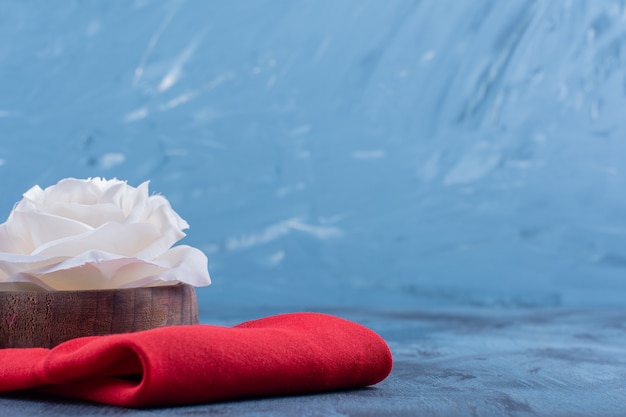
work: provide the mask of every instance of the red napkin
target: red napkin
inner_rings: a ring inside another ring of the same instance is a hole
[[[270,317],[243,323],[232,328],[206,325],[172,326],[134,333],[80,338],[68,341],[52,349],[34,348],[0,350],[0,392],[31,389],[64,396],[129,407],[176,405],[219,401],[240,398],[315,392],[371,385],[381,381],[390,373],[392,364],[391,354],[384,340],[374,332],[358,324],[328,315],[313,313],[296,313]]]

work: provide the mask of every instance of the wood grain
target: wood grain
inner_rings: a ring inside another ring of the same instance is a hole
[[[49,348],[67,340],[82,336],[110,334],[139,331],[164,326],[194,324],[198,323],[198,310],[195,289],[191,286],[182,284],[171,286],[106,290],[80,291],[20,292],[0,292],[0,348],[35,347],[44,347]]]

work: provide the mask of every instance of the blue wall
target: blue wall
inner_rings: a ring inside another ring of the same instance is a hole
[[[623,1],[510,0],[338,1],[330,0],[258,1],[61,1],[0,1],[0,212],[7,213],[24,191],[34,184],[51,185],[63,177],[114,176],[136,185],[150,178],[152,189],[165,195],[192,227],[185,242],[205,250],[214,284],[198,293],[204,306],[280,305],[294,308],[348,305],[388,308],[445,305],[566,306],[626,305],[626,7]]]

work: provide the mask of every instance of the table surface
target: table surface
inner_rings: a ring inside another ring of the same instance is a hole
[[[126,409],[25,393],[0,396],[0,416],[194,416],[207,415],[256,417],[267,416],[464,416],[556,416],[625,415],[626,408],[626,310],[507,310],[503,309],[386,311],[329,309],[323,311],[356,321],[377,331],[387,340],[394,355],[394,369],[387,379],[376,386],[363,389],[310,395],[249,400],[160,409]],[[226,316],[215,311],[203,312],[203,316],[220,317],[211,323],[229,325],[250,319],[281,312],[269,309],[251,309]]]

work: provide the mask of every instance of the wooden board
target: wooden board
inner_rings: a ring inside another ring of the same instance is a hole
[[[17,347],[52,347],[62,342],[76,337],[140,331],[162,326],[175,325],[194,324],[198,322],[198,312],[195,289],[187,284],[161,287],[84,291],[18,292],[0,292],[0,348]]]

